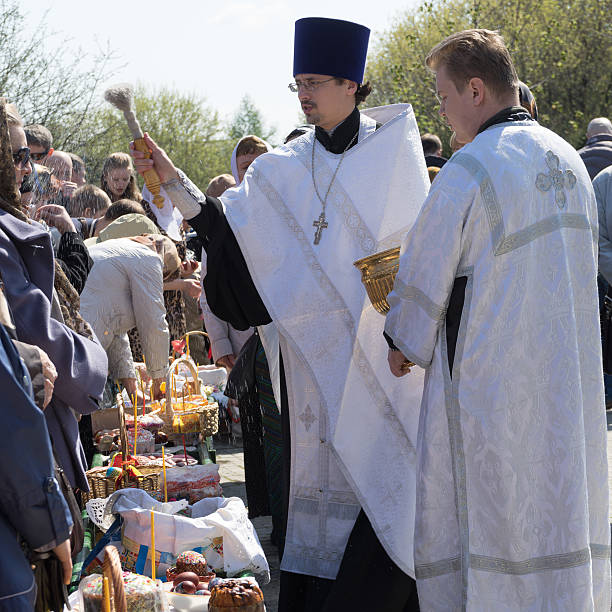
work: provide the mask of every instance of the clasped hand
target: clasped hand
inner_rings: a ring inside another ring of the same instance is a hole
[[[155,169],[162,183],[165,183],[173,179],[178,178],[177,170],[169,157],[163,149],[162,150],[146,132],[143,138],[150,152],[150,158],[144,153],[135,149],[134,142],[130,142],[130,153],[134,160],[134,165],[137,171],[142,175],[148,170]]]
[[[392,374],[397,377],[401,377],[410,372],[411,371],[411,367],[415,365],[406,358],[401,351],[388,349],[388,363]]]
[[[76,232],[76,229],[67,211],[64,207],[59,205],[48,204],[39,207],[35,212],[34,216],[34,220],[38,221],[43,220],[50,226],[55,227],[63,234],[66,232]]]

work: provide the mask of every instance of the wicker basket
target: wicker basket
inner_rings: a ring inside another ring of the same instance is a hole
[[[140,488],[151,494],[159,491],[159,477],[163,468],[159,466],[138,466],[138,470],[142,475],[135,478],[129,476],[125,471],[119,481],[113,478],[106,478],[107,467],[98,467],[87,470],[86,475],[90,489],[89,493],[82,492],[82,504],[85,505],[90,499],[99,498],[106,498],[117,490],[124,488]],[[122,457],[128,457],[127,430],[126,431],[124,404],[122,395],[118,393],[116,397],[119,414],[121,446]]]
[[[114,546],[106,546],[104,549],[105,556],[103,562],[103,576],[108,578],[110,595],[111,612],[127,612],[127,600],[125,594],[122,569],[118,551]]]
[[[393,288],[394,280],[399,268],[399,259],[400,247],[397,247],[372,255],[354,262],[354,264],[361,272],[362,277],[361,279],[366,289],[369,298],[374,308],[380,313],[384,315],[389,311],[390,307],[387,301],[387,297]]]
[[[168,370],[166,385],[166,403],[165,410],[159,415],[164,421],[164,432],[169,436],[183,433],[176,430],[174,426],[175,415],[198,415],[199,423],[199,430],[204,437],[211,436],[217,433],[218,429],[218,403],[212,403],[199,406],[190,410],[180,411],[175,411],[172,404],[172,391],[171,386],[172,376],[178,369],[181,365],[185,365],[190,371],[197,396],[201,395],[202,387],[198,374],[197,365],[188,357],[182,357],[172,362]]]

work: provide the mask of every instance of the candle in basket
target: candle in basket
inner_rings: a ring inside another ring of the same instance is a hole
[[[167,504],[168,499],[167,496],[167,488],[166,473],[165,452],[165,445],[162,445],[162,455],[163,473],[164,495],[164,500]]]
[[[156,579],[155,558],[155,540],[154,517],[154,511],[152,510],[150,511],[151,527],[151,571],[152,579],[154,580]]]
[[[141,383],[143,398],[143,407],[142,416],[144,417],[146,413],[145,412],[145,405],[146,401],[145,394],[145,385],[144,380],[142,376],[142,374],[140,374]],[[146,369],[146,360],[144,354],[142,356],[143,363]]]
[[[136,457],[137,437],[137,406],[134,398],[133,406],[134,410],[134,435],[133,452],[133,456]],[[128,450],[128,455],[129,453],[129,448]]]
[[[188,359],[190,355],[189,346],[189,336],[187,333],[185,337],[186,339],[186,356]]]
[[[110,590],[108,577],[104,576],[103,579],[103,612],[111,612],[110,597]]]

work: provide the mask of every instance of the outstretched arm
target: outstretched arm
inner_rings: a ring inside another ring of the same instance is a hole
[[[144,154],[130,146],[136,169],[141,173],[152,168],[156,169],[167,195],[200,237],[207,253],[208,263],[208,272],[203,283],[209,305],[214,314],[237,329],[244,330],[250,327],[269,323],[271,319],[255,287],[243,255],[225,216],[222,204],[218,199],[206,196],[195,186],[183,172],[176,168],[166,153],[146,133],[144,139],[151,152],[151,158],[147,159]]]

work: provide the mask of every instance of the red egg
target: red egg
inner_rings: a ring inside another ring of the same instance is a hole
[[[173,579],[173,583],[175,587],[181,582],[188,581],[194,584],[195,587],[199,582],[199,577],[193,572],[182,572]]]
[[[208,582],[199,582],[197,585],[197,590],[207,590],[208,588]]]
[[[175,592],[179,592],[187,594],[193,594],[196,590],[196,586],[192,581],[185,580],[175,586]]]

